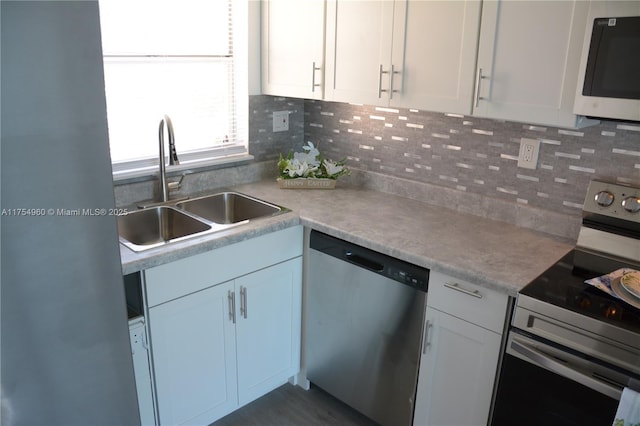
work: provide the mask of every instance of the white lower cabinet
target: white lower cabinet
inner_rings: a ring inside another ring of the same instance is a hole
[[[479,425],[486,424],[491,400],[493,384],[499,355],[501,336],[483,328],[432,308],[427,308],[428,343],[421,360],[414,425],[426,426],[431,425]]]
[[[244,308],[239,310],[239,316],[236,321],[237,372],[239,405],[243,405],[261,396],[282,384],[299,371],[300,357],[302,258],[297,258],[245,276],[236,280],[236,294],[242,291]]]
[[[236,364],[235,325],[229,319],[228,292],[233,290],[233,282],[212,287],[150,309],[150,319],[156,390],[159,412],[159,423],[164,425],[191,424],[206,424],[211,419],[218,418],[233,410],[238,404],[236,374]]]
[[[142,426],[151,426],[155,424],[155,417],[151,376],[149,365],[149,356],[144,317],[140,316],[129,320],[130,341],[132,354],[138,402],[140,418]]]
[[[481,425],[487,424],[500,353],[502,334],[508,303],[506,295],[434,272],[431,272],[426,314],[425,330],[414,416],[414,426]]]
[[[147,294],[151,350],[159,425],[209,424],[249,402],[278,387],[300,371],[300,356],[302,260],[302,227],[296,227],[250,240],[145,271],[145,286]],[[219,282],[216,278],[235,273],[234,278]],[[181,294],[186,287],[189,294]],[[247,274],[238,271],[250,269]]]

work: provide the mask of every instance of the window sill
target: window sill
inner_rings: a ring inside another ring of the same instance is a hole
[[[181,164],[171,166],[167,165],[166,170],[167,176],[174,176],[183,173],[188,173],[201,172],[246,164],[254,159],[252,155],[244,153],[236,155],[213,158],[201,159],[190,161],[181,161]],[[119,185],[148,180],[153,177],[157,176],[159,172],[159,167],[156,163],[155,165],[142,167],[128,170],[113,172],[113,183]]]

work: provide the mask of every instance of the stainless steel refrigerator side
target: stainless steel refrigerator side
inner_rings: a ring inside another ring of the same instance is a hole
[[[2,1],[0,10],[1,28],[1,207],[3,211],[1,242],[1,362],[2,424],[93,425],[128,425],[140,423],[138,412],[115,217],[109,215],[114,199],[108,140],[98,5],[97,1]]]

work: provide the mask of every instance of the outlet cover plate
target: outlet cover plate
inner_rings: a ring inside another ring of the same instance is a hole
[[[289,131],[289,111],[273,111],[273,132]]]
[[[530,169],[536,169],[538,161],[539,153],[540,141],[537,139],[521,138],[520,145],[518,160],[518,167]]]

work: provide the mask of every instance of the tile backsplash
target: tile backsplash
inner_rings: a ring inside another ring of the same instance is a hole
[[[305,118],[304,113],[305,100],[301,99],[277,97],[262,95],[256,95],[249,98],[249,153],[254,156],[256,161],[278,160],[280,153],[285,154],[292,150],[299,150],[304,143]],[[277,111],[289,111],[289,130],[282,132],[273,132],[273,114]]]
[[[306,141],[313,141],[327,157],[337,159],[346,158],[349,165],[354,168],[438,186],[573,216],[579,217],[589,181],[593,179],[602,179],[627,184],[640,185],[640,124],[609,121],[581,129],[568,129],[406,109],[388,108],[340,103],[266,96],[252,96],[250,102],[250,152],[259,160],[277,159],[280,152],[297,149]],[[539,139],[541,143],[537,170],[516,167],[521,138]],[[272,132],[272,111],[290,110],[290,130],[286,132]]]

